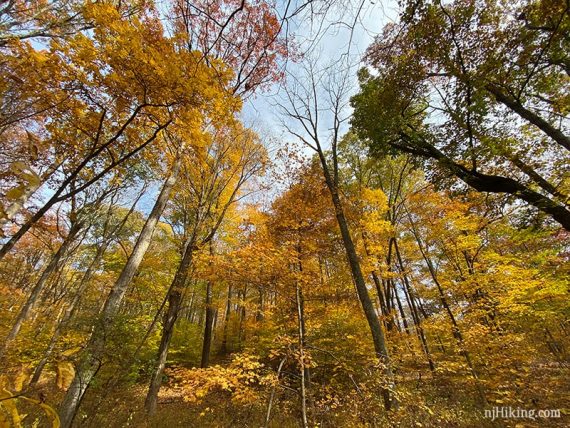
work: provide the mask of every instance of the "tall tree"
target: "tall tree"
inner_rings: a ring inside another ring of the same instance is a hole
[[[27,46],[28,55],[39,56],[39,68],[27,76],[46,91],[55,88],[50,98],[53,107],[49,108],[49,123],[40,124],[42,131],[41,145],[48,148],[46,156],[52,158],[55,172],[47,176],[48,182],[42,183],[39,176],[35,181],[35,190],[43,184],[53,188],[49,198],[34,214],[29,217],[0,249],[1,259],[25,233],[54,206],[85,190],[118,167],[122,167],[144,153],[144,148],[164,141],[160,137],[166,130],[190,119],[198,120],[210,111],[223,108],[217,100],[226,95],[220,90],[211,89],[224,87],[231,73],[221,65],[214,71],[205,65],[199,66],[201,58],[198,53],[177,49],[174,40],[167,38],[158,19],[150,11],[138,17],[123,18],[116,7],[108,3],[94,3],[83,9],[83,13],[98,25],[92,37],[80,33],[50,46],[49,51],[37,52],[31,46]],[[236,104],[227,97],[224,109],[233,110]],[[129,51],[123,49],[128,44]]]
[[[175,325],[180,313],[196,253],[209,245],[214,238],[227,213],[240,198],[247,182],[263,170],[265,156],[264,149],[253,132],[235,123],[217,130],[211,136],[209,144],[196,149],[194,153],[185,160],[183,174],[184,191],[178,193],[173,202],[176,208],[174,219],[181,229],[181,260],[167,294],[168,306],[164,314],[161,340],[155,365],[145,403],[146,410],[151,414],[156,410],[158,395],[162,382],[162,378]]]
[[[378,154],[393,150],[406,152],[428,160],[446,175],[454,176],[480,192],[505,193],[521,200],[548,215],[566,229],[570,231],[570,218],[568,180],[568,159],[567,76],[565,47],[568,42],[564,35],[570,23],[567,2],[556,0],[505,4],[492,1],[444,2],[407,2],[397,24],[386,25],[382,35],[369,47],[367,58],[374,72],[360,71],[361,91],[352,100],[355,111],[352,121],[354,127]]]
[[[369,295],[352,235],[350,230],[340,192],[338,152],[338,147],[341,137],[342,127],[348,118],[346,114],[348,83],[347,74],[334,74],[327,76],[315,69],[313,63],[305,67],[303,79],[293,77],[292,86],[286,89],[287,102],[279,105],[290,122],[283,124],[289,133],[299,139],[305,146],[314,151],[318,158],[326,185],[329,191],[355,286],[370,329],[376,353],[381,362],[386,378],[386,384],[382,389],[386,411],[398,405],[390,390],[394,388],[394,380],[383,330]],[[323,140],[321,128],[323,120],[328,120],[330,135]]]

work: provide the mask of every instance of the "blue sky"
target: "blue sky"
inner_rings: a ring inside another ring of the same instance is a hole
[[[349,69],[347,73],[352,94],[358,90],[356,72],[363,64],[362,60],[366,49],[387,23],[392,22],[397,18],[397,2],[390,0],[381,3],[368,0],[351,0],[338,3],[338,5],[316,19],[311,20],[309,16],[302,16],[291,24],[289,33],[294,36],[295,42],[299,44],[301,52],[306,53],[307,58],[316,58],[316,69],[330,69],[333,74],[336,68],[329,65],[336,64],[342,58]],[[297,138],[289,134],[282,125],[284,121],[293,128],[299,127],[285,118],[276,104],[284,101],[283,85],[288,85],[287,80],[280,85],[275,85],[268,92],[258,94],[246,102],[242,114],[243,122],[257,131],[268,143],[270,154],[285,144],[298,145],[300,151],[307,157],[312,156],[312,151],[299,143]],[[272,180],[267,185],[271,190],[253,198],[267,206],[281,192],[288,186],[287,182]],[[301,76],[303,63],[288,62],[285,69],[286,75]],[[319,137],[326,142],[328,127],[325,119],[321,124],[323,134]],[[274,156],[278,169],[285,169]],[[346,124],[344,131],[349,128]]]
[[[393,0],[383,2],[366,0],[336,0],[326,13],[311,17],[308,13],[300,15],[290,22],[289,31],[293,36],[301,51],[309,56],[318,57],[318,65],[325,67],[342,57],[347,58],[350,65],[350,78],[354,84],[353,91],[357,90],[356,79],[356,72],[362,65],[362,57],[367,47],[380,32],[385,24],[397,18],[397,3]],[[283,119],[275,105],[283,94],[278,84],[268,90],[246,101],[242,114],[242,118],[246,125],[252,127],[265,139],[272,139],[277,145],[286,142],[295,142],[295,138],[286,133],[281,124]],[[160,184],[150,186],[143,198],[139,201],[138,209],[149,213]],[[301,64],[287,62],[286,73],[295,74],[299,71]],[[270,192],[265,192],[263,198],[268,204],[281,189],[276,187]],[[34,196],[34,200],[43,199],[51,192],[44,188]],[[316,0],[313,5],[317,8],[329,0]],[[306,0],[292,0],[301,3]],[[282,4],[286,0],[277,0]]]
[[[356,89],[356,72],[362,65],[362,58],[368,45],[372,42],[375,36],[380,33],[384,25],[397,19],[397,3],[392,0],[382,2],[366,0],[352,0],[337,2],[339,6],[330,9],[327,14],[312,22],[308,16],[302,16],[291,24],[290,31],[299,45],[301,51],[313,56],[318,56],[318,62],[324,67],[338,60],[342,57],[348,57],[351,67],[354,89]],[[246,124],[262,131],[268,131],[276,136],[281,134],[279,113],[274,107],[275,100],[279,98],[282,92],[277,85],[266,93],[258,94],[245,104],[242,116]],[[295,74],[299,65],[288,61],[285,72]]]

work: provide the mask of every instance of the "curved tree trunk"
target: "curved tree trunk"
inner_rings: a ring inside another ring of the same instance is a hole
[[[570,138],[564,134],[561,130],[555,127],[538,115],[525,107],[517,100],[502,91],[497,85],[490,83],[485,88],[494,96],[496,100],[504,105],[516,113],[522,118],[537,127],[556,142],[566,149],[570,151]]]
[[[417,150],[407,146],[403,146],[396,143],[391,144],[397,149],[427,158],[431,158],[437,161],[441,167],[446,169],[469,186],[480,192],[499,193],[506,193],[524,201],[551,217],[565,229],[570,231],[570,210],[567,205],[562,204],[532,189],[523,183],[508,177],[486,174],[470,169],[456,162],[430,143],[412,138],[402,132],[402,139],[413,145],[416,143],[421,147]]]

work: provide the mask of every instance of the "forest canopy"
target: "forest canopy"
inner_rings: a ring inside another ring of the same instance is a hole
[[[0,5],[0,427],[380,427],[566,427],[570,422],[570,3],[566,0],[404,0],[400,1],[270,0],[8,0]]]

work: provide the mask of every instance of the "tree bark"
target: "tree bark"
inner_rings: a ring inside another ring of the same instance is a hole
[[[302,422],[303,428],[308,428],[306,397],[306,381],[305,352],[304,318],[303,303],[299,284],[297,282],[296,287],[296,296],[298,324],[298,336],[299,358],[301,385],[301,406]]]
[[[212,338],[213,322],[215,310],[212,305],[212,282],[208,280],[206,288],[206,296],[205,303],[206,307],[205,312],[205,325],[203,343],[201,361],[201,368],[208,367],[209,363],[211,347]]]
[[[245,326],[246,314],[246,307],[245,303],[247,294],[247,283],[241,292],[241,301],[239,305],[239,314],[238,337],[238,349],[241,350],[242,348],[242,342],[245,341],[246,336],[245,329],[244,324]],[[240,293],[238,290],[238,297]]]
[[[454,161],[434,146],[426,142],[414,139],[402,132],[402,139],[413,145],[417,143],[416,148],[396,143],[392,144],[395,148],[407,152],[436,160],[439,164],[468,185],[478,191],[492,193],[506,193],[514,196],[524,201],[550,216],[565,229],[570,231],[570,209],[546,196],[533,190],[524,184],[512,178],[496,175],[485,174],[468,168]]]
[[[335,213],[351,271],[352,276],[356,286],[358,296],[370,329],[376,354],[383,366],[386,378],[387,386],[382,388],[382,393],[386,410],[397,407],[397,401],[389,391],[395,387],[394,380],[384,334],[379,320],[369,295],[361,269],[359,260],[344,212],[337,188],[337,182],[329,172],[326,159],[323,152],[318,152],[326,184],[329,190],[334,208]]]
[[[128,119],[114,136],[91,153],[66,177],[55,193],[31,218],[27,220],[13,236],[0,248],[0,260],[2,260],[5,256],[14,246],[28,231],[35,224],[55,205],[86,189],[93,184],[98,181],[112,170],[134,156],[155,140],[162,130],[169,126],[172,121],[170,120],[156,128],[152,135],[138,147],[117,159],[92,178],[80,186],[64,194],[66,188],[70,185],[84,169],[90,161],[97,157],[104,150],[118,140],[130,123],[145,105],[140,105],[133,112],[130,119]]]
[[[71,302],[59,320],[41,361],[38,364],[30,381],[30,386],[34,385],[39,381],[42,372],[49,359],[62,332],[71,319],[85,289],[89,283],[92,276],[100,262],[108,245],[108,242],[98,247],[95,257],[82,277],[77,290]]]
[[[232,288],[232,284],[229,284],[228,287],[227,299],[224,317],[224,321],[223,332],[221,347],[221,353],[225,355],[228,351],[227,343],[228,337],[228,333],[231,310]]]
[[[169,176],[165,181],[158,197],[149,216],[146,221],[129,258],[106,300],[103,307],[101,323],[95,326],[95,329],[85,348],[82,358],[76,370],[76,374],[70,386],[60,407],[60,419],[62,428],[69,428],[72,423],[87,388],[101,366],[104,355],[104,348],[106,335],[111,329],[121,303],[132,279],[136,273],[149,246],[157,223],[165,207],[177,178],[180,165],[180,158],[177,158]]]
[[[374,270],[371,274],[377,293],[378,298],[380,306],[380,312],[382,316],[382,322],[385,328],[388,328],[387,319],[389,322],[389,312],[387,306],[383,287],[376,271]],[[370,256],[367,236],[366,232],[363,232],[362,235],[365,253],[366,253],[366,256]]]
[[[145,410],[150,415],[154,414],[156,410],[158,399],[158,395],[162,382],[162,378],[167,359],[170,344],[174,330],[174,327],[182,306],[183,296],[193,259],[194,252],[196,248],[192,239],[190,239],[185,248],[183,256],[168,292],[168,309],[164,316],[161,340],[159,347],[157,359],[145,401]]]
[[[414,298],[414,294],[405,269],[398,244],[397,239],[394,239],[394,247],[398,264],[403,281],[405,294],[408,301],[408,303],[420,342],[425,353],[431,371],[435,371],[435,366],[425,334],[420,316]]]
[[[412,232],[417,242],[421,254],[427,266],[433,281],[439,293],[439,299],[447,314],[451,323],[452,335],[456,340],[461,354],[464,358],[472,375],[475,380],[478,394],[480,399],[483,404],[487,402],[485,393],[479,379],[479,374],[475,368],[470,355],[465,346],[464,339],[458,324],[445,295],[443,288],[439,280],[435,269],[432,262],[423,246],[422,241],[413,222],[409,216],[412,227]]]
[[[35,305],[48,280],[53,273],[60,268],[61,262],[66,255],[82,227],[83,223],[79,221],[73,223],[66,238],[40,276],[27,300],[20,310],[16,318],[13,326],[4,343],[3,352],[8,344],[16,338],[23,324],[29,316]]]
[[[505,93],[495,84],[490,83],[485,88],[494,96],[496,100],[504,105],[516,113],[522,118],[534,125],[559,144],[566,149],[570,151],[570,138],[561,131],[549,123],[540,116],[524,107],[519,101]]]
[[[267,411],[265,421],[264,428],[269,428],[269,423],[271,419],[271,415],[273,403],[275,396],[276,389],[278,385],[278,383],[277,383],[272,388],[267,408]],[[276,378],[276,381],[279,382],[280,375],[283,367],[286,361],[286,357],[281,360],[281,361],[278,367]]]
[[[410,331],[406,315],[404,311],[404,309],[397,289],[396,282],[391,279],[390,282],[392,286],[394,291],[394,295],[396,300],[402,321],[404,329],[407,334],[410,334]]]

